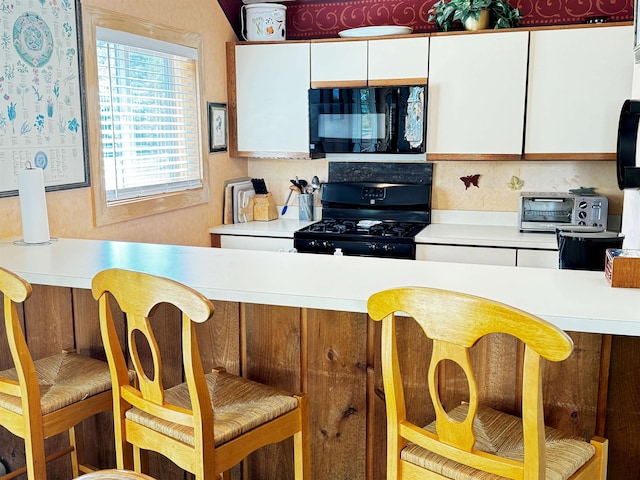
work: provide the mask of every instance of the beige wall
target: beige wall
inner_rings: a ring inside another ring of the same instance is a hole
[[[209,205],[203,205],[102,227],[95,227],[93,221],[91,190],[86,188],[46,193],[51,236],[122,240],[189,245],[209,245],[208,227],[221,223],[221,202],[224,179],[245,176],[247,167],[245,160],[230,160],[227,153],[209,154],[206,147],[206,159],[209,163],[211,200]],[[82,0],[82,4],[120,12],[181,30],[198,33],[203,38],[205,57],[205,82],[202,100],[227,103],[226,82],[225,42],[237,40],[217,0],[187,0],[180,2],[165,0]],[[22,230],[18,197],[0,199],[0,237],[19,236]],[[88,128],[96,127],[95,119],[88,119]]]

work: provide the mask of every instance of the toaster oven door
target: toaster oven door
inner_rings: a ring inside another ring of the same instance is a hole
[[[520,209],[520,229],[523,231],[546,231],[553,232],[557,226],[567,225],[572,223],[572,217],[574,206],[574,199],[570,197],[522,197]]]

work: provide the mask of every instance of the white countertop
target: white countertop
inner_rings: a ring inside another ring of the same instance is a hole
[[[444,224],[431,224],[419,233],[415,238],[416,244],[436,244],[482,246],[554,250],[558,250],[556,237],[554,233],[523,233],[515,226]]]
[[[557,244],[555,234],[549,233],[523,233],[515,226],[478,225],[472,224],[431,224],[416,236],[415,241],[419,244],[438,244],[501,247],[557,250]],[[209,229],[210,233],[229,235],[293,238],[294,232],[312,223],[291,219],[282,218],[266,222],[252,222],[217,226]]]
[[[279,218],[269,221],[255,221],[244,223],[221,225],[210,228],[209,232],[215,234],[266,237],[270,237],[293,238],[294,232],[314,222],[311,221],[302,221],[291,218]]]
[[[89,289],[92,277],[102,269],[116,267],[148,272],[171,278],[189,285],[213,300],[218,300],[366,313],[367,298],[376,291],[401,286],[426,286],[460,291],[501,301],[540,316],[566,330],[640,336],[640,289],[609,288],[601,272],[459,264],[406,260],[253,251],[90,240],[60,239],[48,245],[30,246],[15,245],[12,239],[0,240],[0,265],[21,275],[29,282],[36,284]]]

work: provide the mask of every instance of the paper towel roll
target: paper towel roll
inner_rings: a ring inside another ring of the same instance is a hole
[[[28,244],[45,243],[50,241],[48,218],[45,191],[43,171],[41,168],[29,168],[18,172],[18,181],[23,233],[24,242]]]
[[[640,249],[640,189],[626,189],[623,191],[624,199],[622,218],[622,223],[621,230],[625,237],[623,248],[628,249]]]

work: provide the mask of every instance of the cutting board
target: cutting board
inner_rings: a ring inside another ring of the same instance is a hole
[[[243,203],[245,195],[249,196],[256,195],[251,181],[240,183],[233,186],[233,223],[243,223],[245,218],[240,218],[240,210],[243,206]]]

